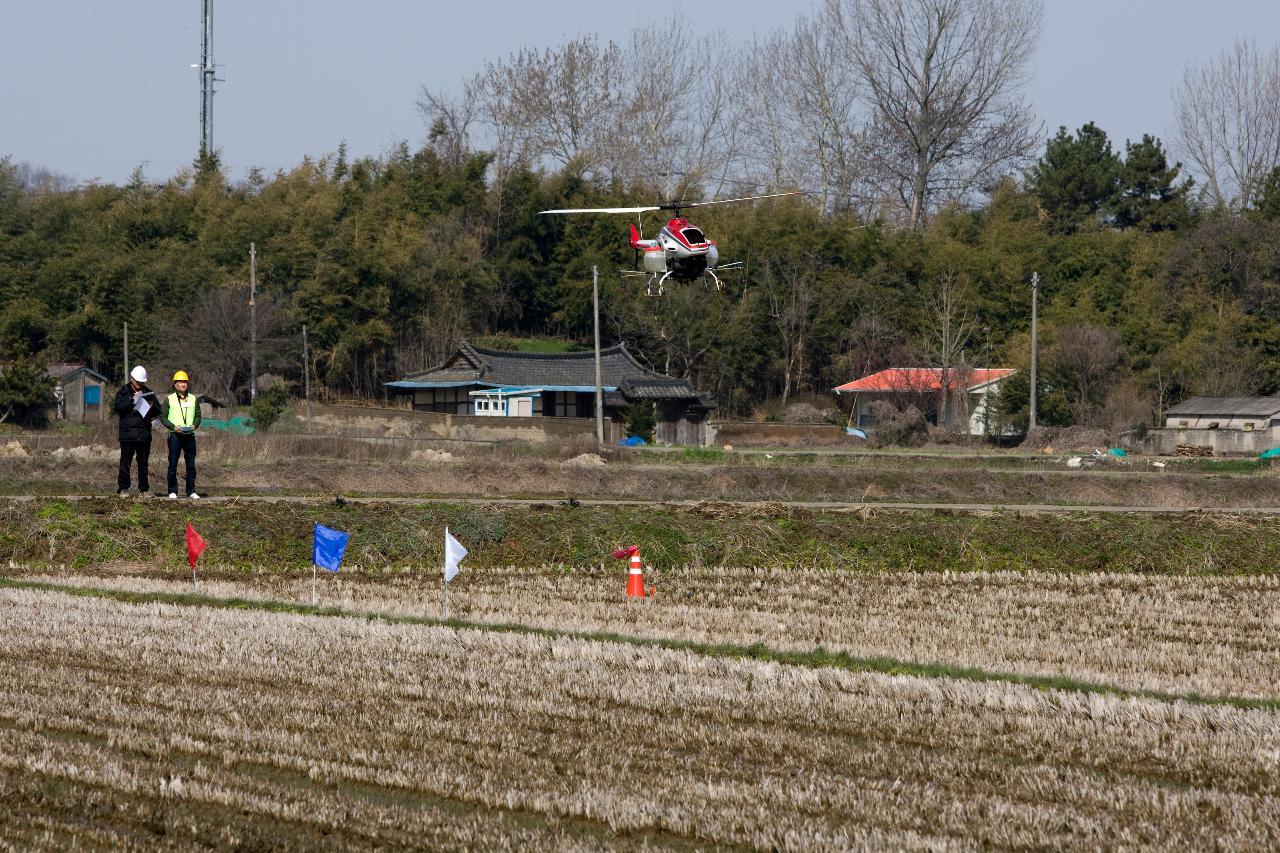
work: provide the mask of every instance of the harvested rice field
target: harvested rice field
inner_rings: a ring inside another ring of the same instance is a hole
[[[5,841],[16,846],[211,846],[505,848],[743,847],[787,849],[1024,846],[1274,847],[1280,822],[1280,728],[1269,710],[800,666],[596,641],[309,615],[118,601],[41,590],[5,589],[0,595],[0,629],[9,640],[0,650],[0,777]]]
[[[627,603],[618,572],[604,578],[476,571],[455,581],[451,625],[431,620],[439,589],[422,578],[324,578],[322,605],[342,608],[344,615],[301,607],[311,590],[308,577],[182,580],[115,565],[95,576],[10,570],[0,600],[0,795],[8,805],[0,840],[15,847],[395,847],[512,849],[741,848],[785,849],[1047,847],[1268,848],[1280,841],[1280,726],[1275,697],[1275,584],[1260,578],[1225,581],[1037,576],[850,576],[693,570],[663,575],[654,598]],[[863,658],[765,657],[759,650],[815,647],[961,667],[907,675],[859,665]],[[1067,676],[1056,686],[1004,677],[1008,674]]]
[[[1275,521],[1194,515],[1185,519],[1039,518],[953,514],[875,517],[766,511],[665,513],[651,520],[662,539],[645,577],[653,596],[627,600],[625,563],[599,558],[607,545],[644,537],[645,524],[628,509],[481,511],[468,507],[205,507],[53,501],[3,506],[0,562],[0,849],[116,848],[775,849],[781,850],[1047,848],[1276,849],[1280,834],[1280,575],[1244,554],[1275,550]],[[320,573],[315,607],[310,570],[290,543],[317,520],[355,531],[342,572]],[[443,613],[437,538],[445,522],[472,548]],[[210,542],[194,583],[177,544],[189,517]],[[742,564],[668,558],[689,540],[699,554],[749,555]],[[537,552],[540,543],[560,559],[511,561],[512,554]],[[1086,569],[1072,570],[1072,557],[1103,548]],[[857,546],[842,558],[840,530]]]

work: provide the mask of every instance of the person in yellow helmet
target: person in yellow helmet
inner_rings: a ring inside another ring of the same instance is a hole
[[[196,490],[196,446],[195,433],[201,422],[200,397],[189,392],[189,375],[180,369],[173,376],[173,391],[163,399],[161,422],[169,430],[168,443],[168,499],[176,499],[178,495],[177,469],[179,456],[185,457],[186,495],[193,500],[200,497]]]

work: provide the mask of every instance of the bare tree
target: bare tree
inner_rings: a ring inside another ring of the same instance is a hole
[[[428,129],[427,140],[429,144],[444,161],[453,166],[458,166],[472,150],[472,128],[479,118],[482,106],[477,90],[478,78],[474,77],[464,81],[461,93],[455,96],[421,87],[416,105]]]
[[[635,30],[625,46],[584,35],[543,51],[527,49],[487,65],[483,71],[465,80],[458,96],[421,88],[417,105],[428,130],[429,143],[452,159],[480,144],[495,154],[490,177],[499,186],[512,170],[526,166],[575,167],[592,176],[651,187],[672,195],[678,191],[715,192],[726,178],[741,144],[732,68],[722,48],[693,39],[678,22]]]
[[[932,205],[965,197],[1023,162],[1039,143],[1039,126],[1019,91],[1042,28],[1042,0],[827,0],[825,11],[831,26],[842,35],[870,102],[876,162],[889,186],[900,197],[910,229],[922,227]]]
[[[76,186],[76,180],[68,175],[54,171],[45,167],[19,161],[14,168],[14,174],[17,184],[30,194],[51,194],[69,191]]]
[[[757,182],[763,185],[808,187],[817,192],[823,210],[854,210],[868,194],[864,182],[868,172],[865,111],[860,102],[860,79],[849,60],[843,42],[825,20],[800,16],[791,31],[780,30],[756,41],[738,70],[736,88],[753,108],[744,111],[750,158]]]
[[[975,328],[974,317],[965,306],[969,291],[963,279],[956,272],[948,270],[939,277],[931,293],[926,296],[925,351],[940,369],[940,393],[939,426],[952,427],[950,387],[957,379],[965,379],[968,369],[956,370],[963,360],[962,355]],[[963,399],[967,409],[967,393]]]
[[[1263,356],[1254,348],[1229,341],[1214,341],[1203,349],[1200,359],[1181,376],[1187,388],[1195,395],[1231,397],[1255,395],[1267,382],[1268,377],[1263,364]]]
[[[487,63],[485,69],[464,81],[461,93],[456,97],[422,87],[416,106],[426,122],[430,141],[448,140],[450,150],[470,150],[476,130],[483,132],[482,144],[493,150],[497,180],[516,167],[544,162],[565,166],[574,161],[588,171],[599,165],[599,156],[615,125],[618,110],[621,50],[612,42],[601,46],[594,36],[580,36],[554,48],[542,50],[524,49],[501,61]]]
[[[668,25],[636,29],[621,54],[622,85],[617,97],[616,127],[599,157],[611,163],[610,172],[625,180],[658,189],[669,197],[683,191],[716,193],[737,153],[740,142],[731,65],[717,37],[694,39],[681,21],[674,20]]]
[[[869,375],[886,368],[910,365],[913,358],[900,329],[875,310],[869,309],[860,311],[841,336],[840,346],[841,354],[834,359],[834,372],[830,378],[836,380],[838,384]]]
[[[249,347],[250,331],[250,314],[247,284],[231,283],[204,289],[188,312],[168,324],[164,330],[159,360],[162,364],[192,373],[194,385],[225,406],[234,406],[240,391],[248,388],[250,367]],[[281,333],[289,317],[282,304],[270,294],[258,293],[256,301],[260,365],[270,365],[273,370],[292,366],[294,357]]]
[[[805,375],[805,357],[817,288],[816,281],[823,268],[823,262],[809,252],[793,251],[778,257],[767,259],[762,265],[757,284],[769,316],[778,332],[783,370],[782,402],[784,406],[792,393],[799,387]]]
[[[1201,173],[1203,191],[1214,205],[1237,209],[1248,207],[1263,178],[1280,163],[1280,46],[1263,53],[1254,40],[1236,39],[1232,46],[1203,66],[1189,65],[1184,74],[1181,88],[1174,92],[1178,142],[1183,156]]]
[[[1092,325],[1065,326],[1056,332],[1054,344],[1048,355],[1048,368],[1067,386],[1071,388],[1070,399],[1074,422],[1083,425],[1088,424],[1099,403],[1100,390],[1122,365],[1123,353],[1119,334],[1113,329]]]

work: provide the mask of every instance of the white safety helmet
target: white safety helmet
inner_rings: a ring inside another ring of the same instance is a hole
[[[138,365],[131,370],[130,375],[133,380],[140,383],[145,383],[147,380],[147,371],[143,366]]]

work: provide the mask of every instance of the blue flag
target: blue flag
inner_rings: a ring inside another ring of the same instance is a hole
[[[349,534],[325,526],[317,523],[315,527],[313,553],[313,564],[333,572],[338,572],[349,540]]]

